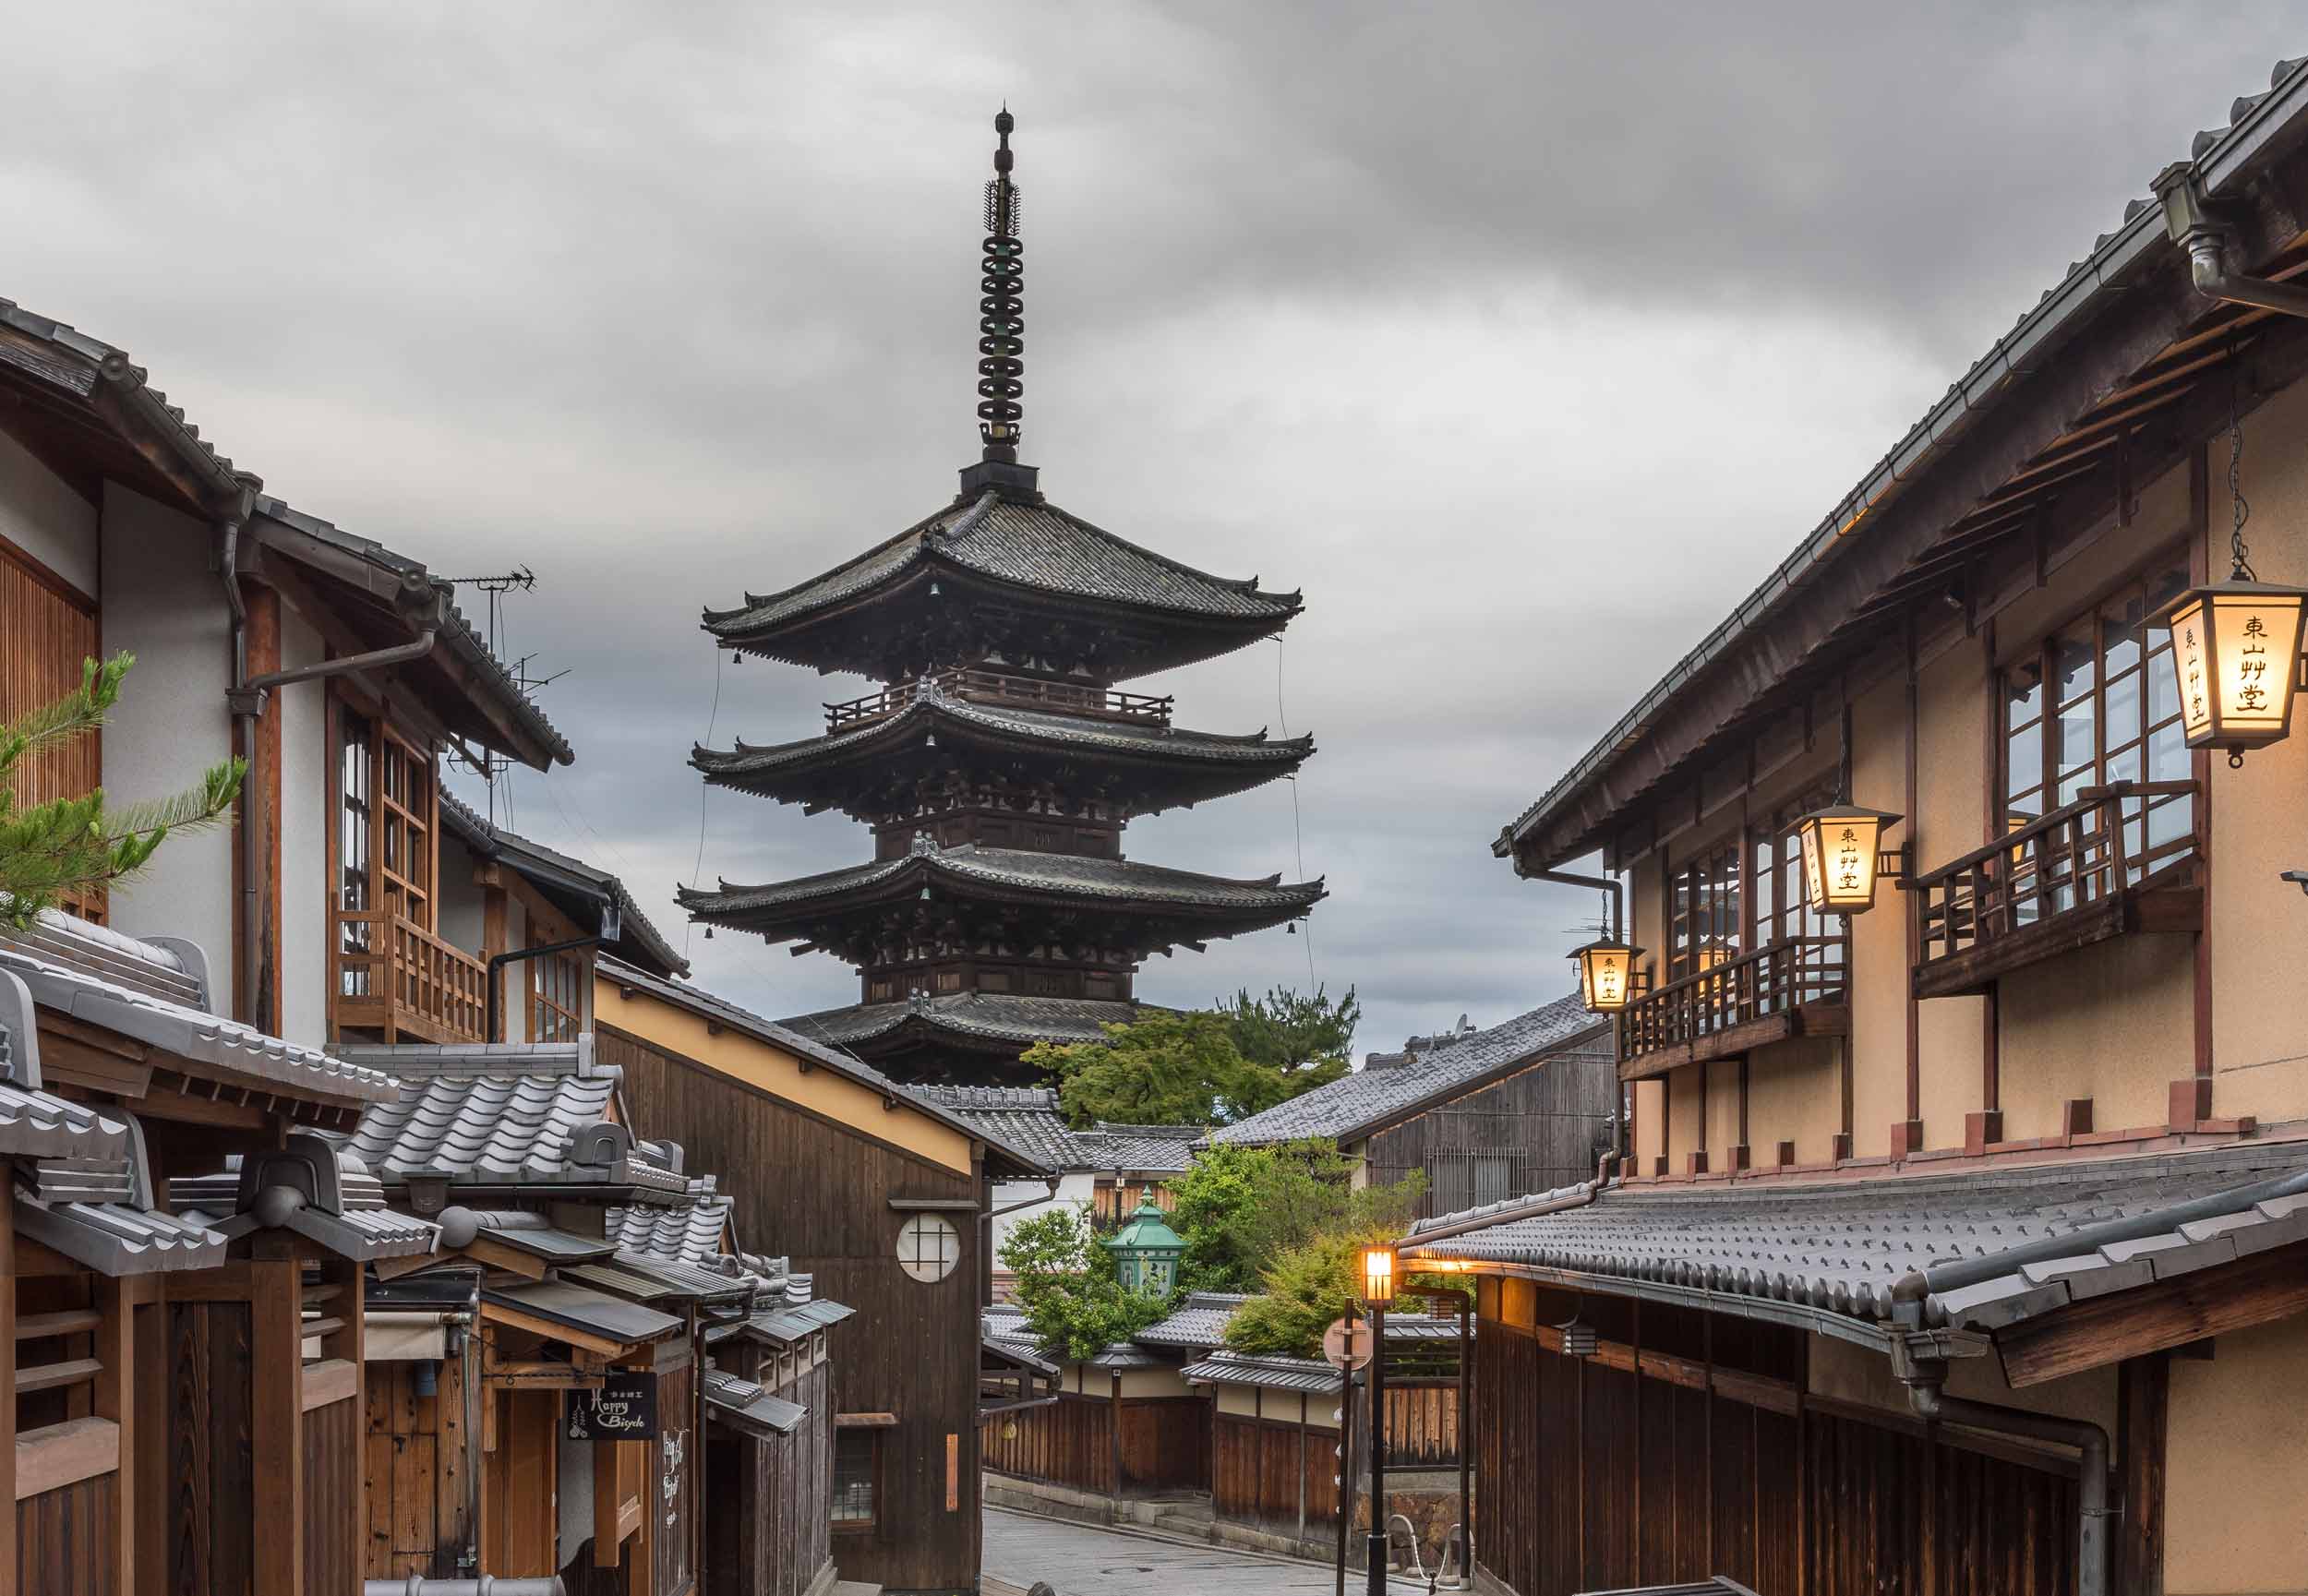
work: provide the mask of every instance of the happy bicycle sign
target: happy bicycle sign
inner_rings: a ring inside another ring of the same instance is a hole
[[[657,1376],[654,1372],[611,1371],[599,1389],[575,1389],[568,1393],[566,1434],[570,1439],[602,1441],[654,1439],[657,1434]]]

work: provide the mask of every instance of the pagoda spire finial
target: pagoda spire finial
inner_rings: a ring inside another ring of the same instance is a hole
[[[985,185],[983,257],[981,265],[978,415],[985,462],[1016,463],[1021,429],[1023,384],[1022,246],[1017,236],[1019,191],[1010,177],[1015,159],[1008,141],[1016,121],[1005,103],[993,121],[1000,140],[993,158],[994,174]]]

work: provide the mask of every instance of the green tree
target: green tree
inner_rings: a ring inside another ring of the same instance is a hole
[[[1325,1234],[1378,1232],[1398,1236],[1410,1223],[1427,1184],[1422,1170],[1394,1183],[1356,1187],[1352,1180],[1358,1161],[1341,1153],[1325,1137],[1264,1146],[1219,1142],[1198,1153],[1190,1168],[1169,1183],[1175,1202],[1172,1221],[1186,1243],[1180,1268],[1181,1282],[1188,1290],[1253,1292],[1283,1254]]]
[[[1324,1330],[1344,1314],[1359,1285],[1360,1252],[1364,1245],[1388,1242],[1400,1236],[1399,1228],[1368,1226],[1318,1235],[1280,1254],[1264,1277],[1262,1292],[1244,1302],[1227,1323],[1223,1335],[1229,1348],[1244,1353],[1304,1357],[1319,1356]]]
[[[115,703],[134,657],[123,652],[103,663],[85,661],[81,686],[54,702],[0,727],[0,919],[20,929],[64,895],[117,882],[142,870],[167,836],[214,823],[230,810],[246,771],[237,758],[209,769],[196,788],[172,798],[119,809],[109,808],[101,786],[86,796],[24,807],[18,794],[26,761],[41,750],[96,733]]]
[[[1209,1011],[1147,1011],[1133,1024],[1106,1026],[1102,1041],[1036,1045],[1024,1061],[1057,1078],[1064,1111],[1078,1129],[1099,1120],[1146,1124],[1205,1124],[1244,1118],[1346,1074],[1359,1005],[1352,990],[1334,1003],[1322,990],[1308,999],[1279,987],[1261,1000],[1241,991],[1232,1002]]]
[[[1354,1033],[1361,1016],[1358,997],[1352,986],[1335,1002],[1320,986],[1311,997],[1277,986],[1263,998],[1253,998],[1245,989],[1217,1010],[1224,1016],[1237,1050],[1256,1074],[1254,1096],[1268,1099],[1244,1104],[1244,1112],[1256,1112],[1342,1076],[1350,1070]]]
[[[1114,1341],[1125,1340],[1168,1314],[1172,1298],[1166,1294],[1128,1290],[1121,1281],[1111,1251],[1097,1242],[1083,1208],[1068,1204],[1019,1221],[1010,1228],[998,1254],[1003,1266],[1014,1273],[1013,1296],[1042,1347],[1074,1361],[1087,1360]]]

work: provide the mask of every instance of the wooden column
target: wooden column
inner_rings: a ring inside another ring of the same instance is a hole
[[[14,1398],[16,1370],[17,1285],[13,1226],[13,1180],[0,1180],[0,1392],[6,1395],[0,1402],[0,1578],[12,1590],[18,1571],[16,1469],[16,1404]]]
[[[1110,1428],[1112,1492],[1117,1497],[1122,1494],[1123,1483],[1120,1401],[1122,1383],[1117,1370],[1111,1374]]]
[[[301,1437],[302,1397],[302,1301],[299,1266],[292,1249],[270,1236],[258,1238],[258,1246],[269,1252],[274,1244],[289,1255],[258,1257],[250,1264],[251,1410],[252,1490],[255,1541],[253,1596],[301,1596],[306,1531]]]
[[[124,1585],[136,1566],[136,1480],[137,1437],[135,1422],[134,1340],[135,1293],[130,1279],[113,1278],[98,1281],[98,1301],[103,1318],[95,1334],[95,1353],[102,1366],[93,1385],[92,1402],[94,1417],[110,1420],[118,1426],[118,1470],[110,1522],[102,1531],[112,1545]]]
[[[2118,1368],[2118,1425],[2115,1444],[2116,1494],[2124,1510],[2113,1535],[2114,1587],[2115,1596],[2163,1596],[2166,1436],[2170,1354],[2160,1352],[2123,1362]]]

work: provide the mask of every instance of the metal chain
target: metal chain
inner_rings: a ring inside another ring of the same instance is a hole
[[[2242,384],[2242,367],[2240,358],[2231,363],[2230,441],[2231,450],[2227,480],[2231,493],[2232,519],[2231,536],[2232,575],[2234,580],[2257,581],[2249,558],[2249,548],[2243,534],[2251,509],[2241,486],[2241,463],[2242,446],[2240,420],[2240,399]]]

